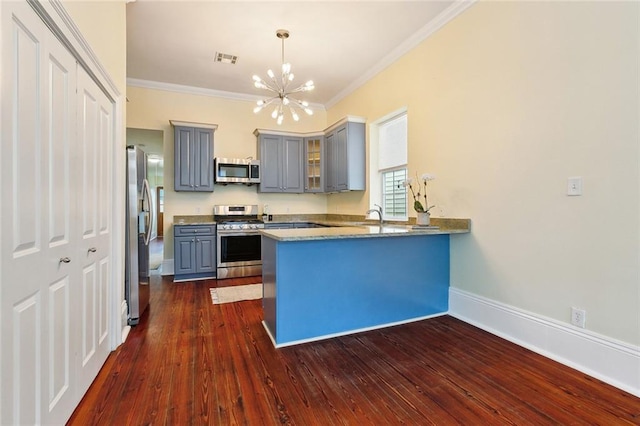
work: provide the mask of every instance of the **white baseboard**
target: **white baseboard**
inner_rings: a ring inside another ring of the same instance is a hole
[[[551,319],[547,318],[458,289],[450,288],[449,295],[449,315],[489,332],[612,385],[636,396],[640,397],[640,347],[622,342]]]
[[[125,343],[129,333],[131,329],[131,326],[128,325],[124,327],[122,331],[122,343]]]
[[[161,271],[161,275],[163,276],[174,275],[174,259],[166,259],[162,261]]]
[[[128,324],[128,305],[126,301],[127,300],[123,300],[121,306],[121,343],[125,342],[131,328]]]

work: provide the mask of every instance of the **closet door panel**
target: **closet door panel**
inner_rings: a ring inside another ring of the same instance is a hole
[[[111,260],[111,209],[109,205],[111,174],[111,163],[113,144],[113,107],[111,102],[96,84],[82,68],[78,68],[77,74],[78,112],[78,128],[77,133],[81,139],[78,145],[78,154],[82,180],[78,203],[78,210],[82,217],[82,230],[79,245],[82,270],[82,294],[80,310],[82,321],[79,325],[81,329],[81,362],[78,366],[78,390],[83,394],[88,388],[109,354],[108,323],[109,292]]]
[[[77,285],[80,275],[79,257],[77,251],[79,232],[74,224],[75,196],[78,187],[73,178],[79,170],[72,160],[72,154],[77,143],[75,122],[76,100],[76,61],[54,36],[49,35],[46,39],[46,75],[48,95],[45,107],[46,113],[45,149],[43,149],[43,180],[46,224],[42,234],[47,236],[47,254],[53,261],[53,270],[47,273],[46,283],[48,287],[46,317],[42,319],[47,322],[48,332],[46,344],[47,379],[46,397],[43,402],[43,418],[50,422],[67,419],[69,410],[73,410],[80,398],[73,383],[76,379],[73,361],[78,341],[71,322],[78,306]]]
[[[73,232],[72,221],[74,184],[69,177],[75,172],[70,157],[75,141],[75,60],[51,33],[26,2],[2,2],[1,24],[2,60],[2,128],[0,155],[2,214],[0,248],[0,321],[3,325],[0,344],[3,354],[0,373],[2,385],[0,424],[64,423],[80,398],[74,388],[73,347],[76,342],[70,323],[74,306],[74,282],[78,281],[80,266],[75,244],[78,234]]]

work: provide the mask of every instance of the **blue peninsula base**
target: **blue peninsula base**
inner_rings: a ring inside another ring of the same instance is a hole
[[[379,238],[345,238],[283,241],[262,235],[264,325],[276,347],[286,346],[410,322],[444,314],[448,311],[449,269],[449,235],[419,235]]]

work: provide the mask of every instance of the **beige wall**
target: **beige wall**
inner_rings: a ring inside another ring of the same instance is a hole
[[[126,83],[126,1],[72,0],[62,0],[65,8],[96,55],[111,77],[121,93],[125,93]]]
[[[435,173],[437,178],[430,187],[430,198],[446,216],[472,218],[472,234],[453,237],[451,283],[455,287],[562,322],[569,322],[571,306],[587,309],[587,329],[631,344],[640,344],[640,273],[639,84],[639,4],[599,2],[479,2],[328,112],[329,121],[348,113],[367,117],[370,122],[404,105],[409,109],[409,171]],[[357,213],[368,207],[368,197],[329,198],[329,211],[339,202],[342,208]],[[584,196],[566,196],[567,177],[583,176]]]
[[[638,68],[638,4],[602,2],[480,2],[330,110],[287,130],[316,131],[348,114],[367,117],[370,122],[405,105],[409,110],[410,171],[436,173],[437,179],[430,187],[430,199],[438,205],[436,215],[472,218],[472,234],[452,238],[452,286],[566,323],[571,305],[587,309],[587,329],[633,344],[640,344],[640,264],[640,216]],[[128,87],[127,126],[164,130],[167,188],[171,187],[173,144],[169,119],[217,123],[215,156],[255,156],[254,127],[275,128],[268,114],[253,116],[250,103]],[[208,213],[214,203],[248,202],[272,205],[272,212],[335,212],[360,214],[368,208],[368,193],[337,194],[332,196],[259,194],[246,187],[216,187],[214,194],[189,194],[167,191],[167,228],[174,214]],[[123,4],[105,2],[96,8],[65,1],[65,5],[119,86],[122,80],[125,24],[120,13]],[[584,177],[584,196],[566,197],[566,177],[579,175]],[[115,42],[100,37],[111,20],[116,25]],[[174,256],[169,245],[166,258]]]
[[[285,120],[282,126],[278,126],[268,112],[254,115],[252,102],[142,88],[129,86],[127,90],[128,103],[127,110],[127,127],[132,128],[160,130],[164,132],[164,154],[165,210],[164,217],[165,259],[173,258],[173,235],[172,228],[174,215],[211,215],[214,204],[258,204],[261,212],[264,204],[268,204],[271,214],[301,213],[326,213],[327,197],[323,195],[303,194],[258,194],[256,186],[249,187],[242,185],[216,185],[213,193],[174,192],[173,129],[168,120],[173,120],[215,124],[219,125],[214,134],[214,156],[219,157],[244,158],[250,156],[257,157],[257,140],[253,133],[256,128],[271,129],[283,131],[308,132],[323,130],[326,126],[326,112],[317,110],[312,117],[302,117],[298,123]]]

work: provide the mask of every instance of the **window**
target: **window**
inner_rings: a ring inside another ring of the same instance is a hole
[[[383,204],[383,216],[386,218],[398,218],[405,219],[407,216],[407,194],[406,189],[403,183],[407,178],[407,171],[406,167],[401,168],[401,169],[382,172]]]
[[[371,176],[371,204],[382,204],[383,219],[404,221],[408,220],[407,193],[403,183],[407,178],[407,114],[405,109],[389,115],[375,123],[372,129],[376,136],[372,138],[372,142],[370,170],[374,171]]]

